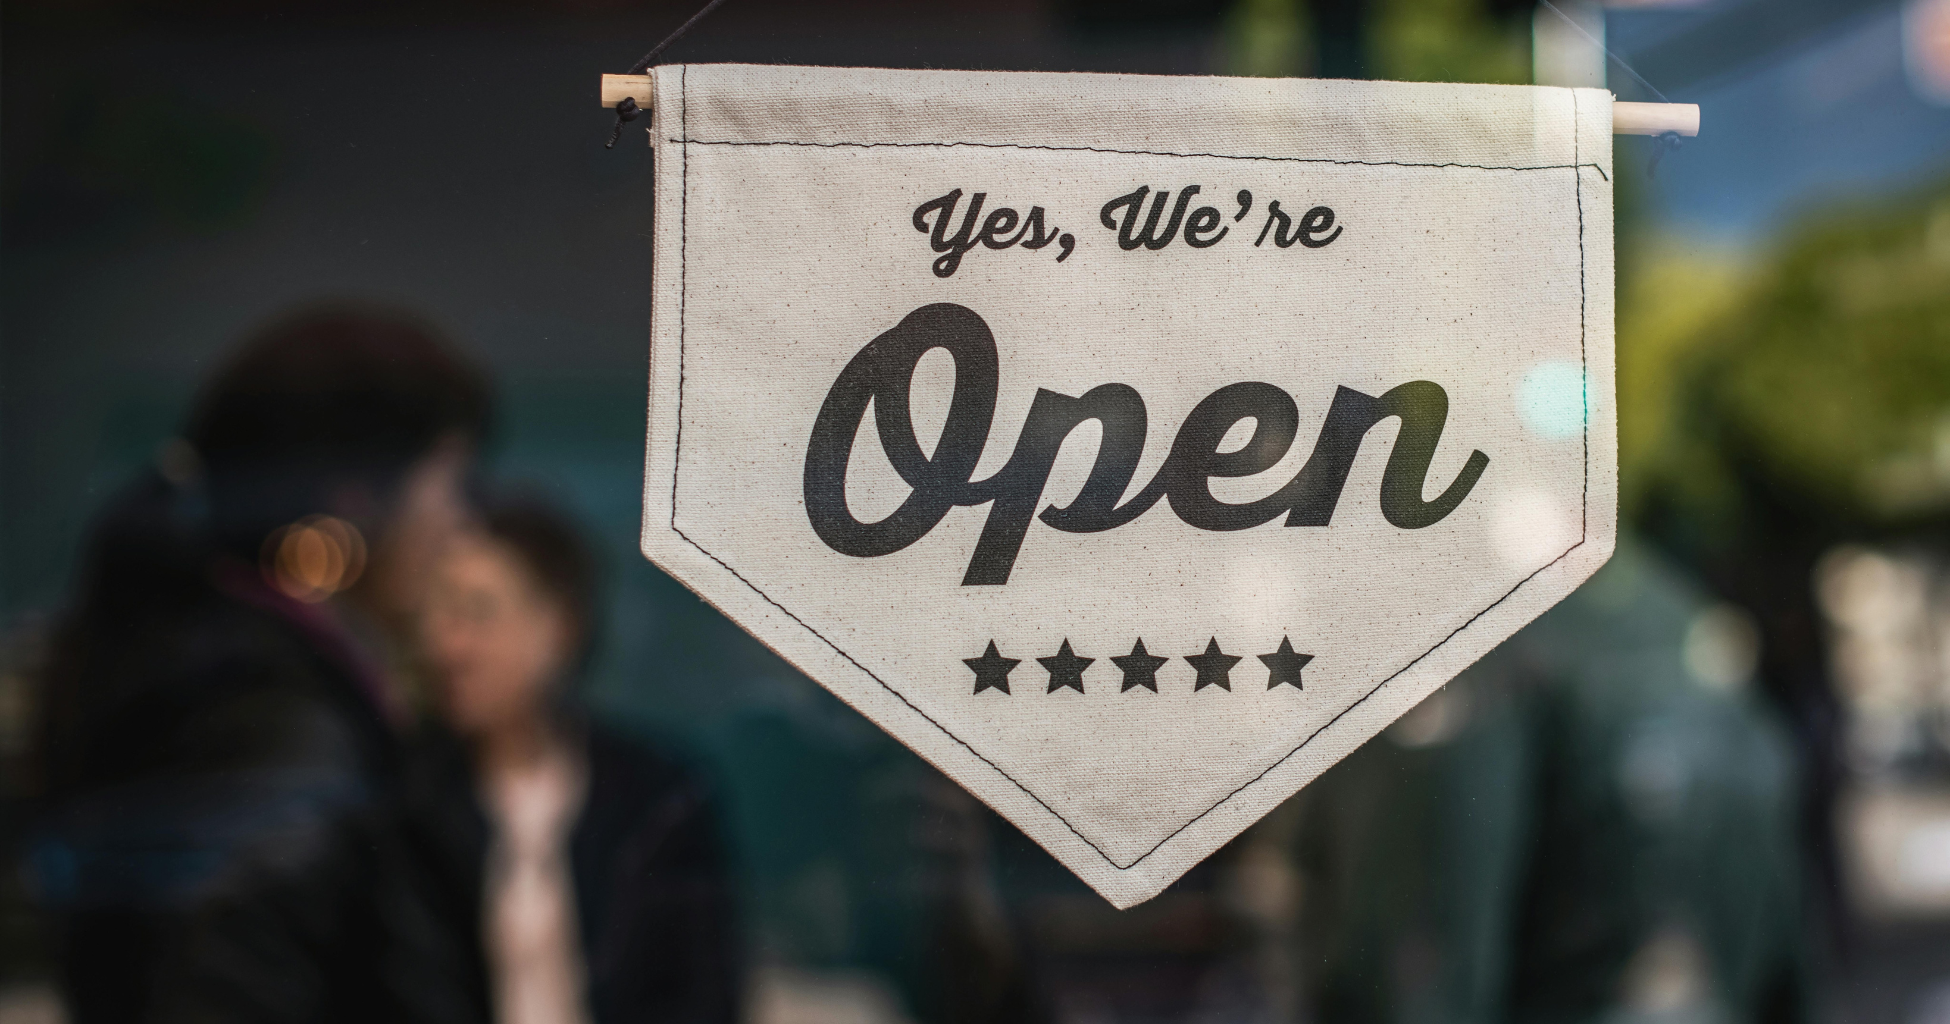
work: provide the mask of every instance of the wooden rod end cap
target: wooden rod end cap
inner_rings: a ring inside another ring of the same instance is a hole
[[[601,78],[601,103],[604,108],[614,108],[626,97],[633,99],[640,109],[648,111],[652,103],[652,78],[647,75],[626,75],[604,74]]]

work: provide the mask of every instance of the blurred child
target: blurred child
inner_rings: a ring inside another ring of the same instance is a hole
[[[431,738],[417,793],[425,812],[415,815],[449,868],[430,880],[443,889],[439,905],[480,953],[478,992],[500,1024],[607,1024],[620,1021],[734,1021],[738,1006],[737,931],[712,805],[698,782],[666,758],[595,724],[572,707],[568,690],[586,661],[598,613],[596,569],[585,545],[564,518],[535,501],[490,502],[478,531],[452,541],[438,570],[424,633],[439,713],[451,735]]]

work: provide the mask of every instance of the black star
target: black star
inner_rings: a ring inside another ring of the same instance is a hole
[[[1312,655],[1295,653],[1288,637],[1284,636],[1277,652],[1257,656],[1270,670],[1267,688],[1270,690],[1284,682],[1303,690],[1301,672],[1303,667],[1313,659]]]
[[[1005,658],[1000,655],[994,642],[990,640],[983,655],[979,658],[963,659],[964,663],[975,672],[976,678],[974,693],[978,694],[989,688],[999,689],[1006,694],[1011,693],[1008,681],[1009,672],[1020,663],[1020,659]]]
[[[1056,655],[1037,659],[1049,672],[1050,676],[1047,692],[1052,693],[1062,688],[1072,688],[1080,693],[1084,692],[1081,672],[1096,659],[1078,657],[1073,651],[1069,641],[1065,637]]]
[[[1243,658],[1225,654],[1220,650],[1215,637],[1210,639],[1204,653],[1184,658],[1198,671],[1194,688],[1195,692],[1214,685],[1230,691],[1229,670]]]
[[[1156,671],[1170,658],[1148,654],[1142,641],[1139,637],[1129,655],[1115,656],[1110,659],[1123,673],[1122,693],[1136,687],[1145,687],[1157,693]]]

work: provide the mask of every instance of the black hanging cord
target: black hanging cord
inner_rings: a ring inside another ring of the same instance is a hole
[[[632,65],[626,74],[639,75],[649,68],[666,49],[722,4],[726,0],[711,0],[703,7]],[[605,148],[613,148],[619,139],[626,123],[635,120],[642,112],[632,97],[624,97],[615,107],[617,117],[616,122]]]
[[[635,75],[647,70],[666,49],[722,4],[725,0],[712,0],[631,66],[627,74]]]

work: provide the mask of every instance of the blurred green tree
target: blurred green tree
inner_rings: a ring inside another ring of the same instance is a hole
[[[1532,81],[1529,5],[1502,3],[1495,0],[1372,0],[1370,45],[1374,78],[1409,81],[1527,84]]]
[[[1814,566],[1834,546],[1851,541],[1923,540],[1941,549],[1950,523],[1950,181],[1879,205],[1821,209],[1746,269],[1685,259],[1653,261],[1625,280],[1619,320],[1619,391],[1624,512],[1640,529],[1701,574],[1718,593],[1756,614],[1762,638],[1759,683],[1791,723],[1803,768],[1802,828],[1829,920],[1844,920],[1832,813],[1844,779],[1841,755],[1842,712],[1830,676],[1826,632],[1814,596]]]
[[[1739,543],[1754,519],[1789,517],[1850,537],[1925,526],[1950,513],[1950,183],[1879,206],[1825,212],[1798,229],[1743,280],[1679,263],[1648,269],[1620,317],[1621,420],[1628,421],[1620,455],[1633,470],[1635,506],[1715,549]]]

